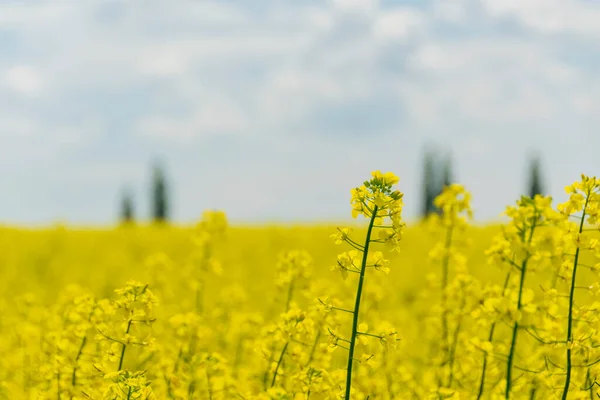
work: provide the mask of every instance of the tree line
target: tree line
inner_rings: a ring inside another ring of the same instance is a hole
[[[170,215],[170,207],[168,189],[164,167],[159,163],[155,163],[152,170],[152,176],[150,192],[151,210],[151,217],[153,222],[160,223],[168,222]],[[134,222],[136,218],[133,194],[130,189],[125,189],[122,194],[121,202],[120,219],[122,223],[130,223]]]
[[[436,151],[429,149],[424,153],[423,160],[421,184],[422,184],[422,195],[420,215],[423,219],[433,213],[440,212],[434,204],[434,200],[442,191],[444,187],[454,183],[451,158],[449,154],[441,155]],[[159,163],[155,163],[152,170],[152,177],[150,190],[151,218],[154,222],[160,223],[167,222],[170,217],[170,205],[167,181],[163,166]],[[535,156],[530,158],[526,194],[532,198],[537,194],[546,194],[541,175],[541,165],[539,157]],[[120,216],[121,222],[126,223],[134,222],[136,218],[133,194],[130,190],[124,190],[122,194]]]
[[[423,160],[423,169],[421,182],[422,188],[422,194],[420,216],[424,218],[431,214],[440,212],[434,204],[434,200],[442,191],[444,187],[453,183],[454,181],[452,170],[452,164],[450,155],[440,156],[439,152],[434,150],[429,149],[424,153]],[[524,194],[533,198],[536,194],[547,195],[546,189],[542,182],[540,158],[536,155],[530,157],[528,164],[528,178]]]

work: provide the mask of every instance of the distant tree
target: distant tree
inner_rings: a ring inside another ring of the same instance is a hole
[[[423,199],[422,197],[421,217],[426,217],[435,211],[434,200],[439,190],[435,160],[435,153],[431,150],[427,150],[424,155],[423,172],[422,183],[421,181]]]
[[[539,157],[535,156],[530,161],[530,167],[528,187],[528,195],[532,198],[537,194],[544,195],[545,190],[542,183],[541,172],[541,166]]]
[[[152,217],[155,222],[166,222],[169,217],[169,212],[168,191],[165,174],[163,169],[160,164],[155,164],[153,168],[152,183]]]
[[[131,191],[127,190],[123,192],[121,202],[121,208],[120,215],[121,221],[125,223],[134,221],[135,217],[134,206]]]
[[[454,182],[451,154],[449,154],[442,160],[434,149],[428,149],[424,155],[422,186],[423,199],[422,200],[421,217],[425,217],[433,213],[439,213],[440,211],[434,204],[435,199],[443,190],[444,186],[448,186]]]
[[[452,160],[450,154],[448,154],[444,162],[443,170],[442,187],[443,189],[443,186],[449,186],[453,183],[454,179],[453,180]]]

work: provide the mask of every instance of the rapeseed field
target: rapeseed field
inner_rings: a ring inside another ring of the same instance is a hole
[[[521,198],[505,209],[505,225],[483,226],[473,225],[469,190],[458,184],[447,186],[435,202],[439,212],[421,222],[407,225],[402,215],[404,198],[396,175],[377,171],[351,191],[348,211],[356,220],[352,226],[229,226],[225,212],[207,210],[195,227],[124,225],[114,229],[72,229],[61,227],[41,230],[7,227],[0,229],[0,399],[276,399],[280,400],[357,399],[592,399],[600,397],[600,280],[600,179],[585,176],[566,188],[569,201],[555,205],[549,197]]]

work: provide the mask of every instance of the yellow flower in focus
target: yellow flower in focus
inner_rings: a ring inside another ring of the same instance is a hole
[[[391,172],[382,173],[378,170],[371,173],[372,176],[374,181],[382,183],[380,184],[386,186],[391,186],[396,184],[399,182],[399,178],[394,174]]]

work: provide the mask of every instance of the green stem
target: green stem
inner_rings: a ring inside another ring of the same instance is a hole
[[[477,399],[478,400],[480,400],[484,392],[485,388],[485,382],[488,359],[488,356],[487,351],[484,355],[484,357],[482,371]],[[495,321],[491,327],[489,337],[489,339],[490,343],[493,339],[496,325]]]
[[[72,376],[72,386],[75,387],[76,385],[76,375],[78,367],[78,363],[80,359],[83,352],[84,347],[86,344],[87,340],[87,336],[84,336],[76,357],[75,360],[75,365],[73,369]]]
[[[513,326],[511,344],[507,364],[506,383],[505,398],[508,399],[510,398],[511,385],[512,377],[512,368],[516,347],[517,337],[519,325],[518,321],[515,321]],[[522,265],[521,270],[521,274],[520,278],[518,299],[517,306],[517,312],[520,312],[522,303],[522,295],[524,284],[527,262],[525,261]]]
[[[278,371],[282,363],[283,359],[288,347],[289,343],[289,341],[287,341],[281,353],[272,379],[271,386],[272,387],[275,385],[277,376],[278,375]]]
[[[285,308],[285,312],[289,311],[289,309],[293,296],[294,282],[293,278],[290,282],[288,289],[286,304]]]
[[[594,386],[593,381],[592,383],[590,368],[588,367],[586,374],[586,384],[589,388],[590,395],[590,399],[593,400],[594,398],[594,389],[593,391]]]
[[[212,388],[211,383],[211,377],[209,371],[208,364],[205,369],[205,371],[207,382],[207,387],[208,399],[211,400],[212,400],[213,396]]]
[[[195,379],[192,379],[189,384],[188,387],[188,398],[193,400],[196,387],[196,383]]]
[[[274,341],[271,345],[271,349],[267,366],[266,370],[264,371],[263,378],[263,387],[265,391],[269,388],[267,386],[268,384],[268,380],[270,367],[272,363],[274,360],[274,355],[275,349],[276,347]]]
[[[192,361],[197,349],[198,345],[198,338],[197,336],[193,331],[190,335],[190,339],[189,346],[188,350],[183,359],[184,363],[190,364]]]
[[[487,371],[488,353],[484,353],[484,357],[482,371],[477,399],[480,400],[484,392],[485,387],[486,369]],[[493,341],[496,326],[496,322],[493,322],[491,326],[489,335],[488,336],[488,340],[491,344]],[[506,276],[502,293],[504,294],[510,280],[510,271]]]
[[[452,225],[447,229],[444,249],[445,251],[442,267],[442,281],[441,292],[443,312],[442,313],[442,342],[441,340],[443,358],[442,362],[442,366],[446,365],[450,360],[448,359],[451,357],[450,352],[449,329],[448,324],[447,295],[446,293],[449,280],[449,255],[448,253],[452,243],[453,229]],[[438,385],[442,386],[444,378],[443,377],[444,373],[442,372],[439,378]]]
[[[553,274],[552,283],[552,289],[556,289],[558,282],[560,271],[559,269],[556,269],[555,273]]]
[[[571,345],[572,337],[573,307],[576,282],[576,275],[580,250],[579,246],[578,246],[575,253],[569,299],[569,306],[567,330],[567,365],[565,385],[562,396],[562,400],[567,400],[571,378],[572,364],[572,351],[570,345]],[[586,214],[586,211],[589,199],[589,193],[588,193],[579,226],[579,235],[582,232]]]
[[[536,388],[535,386],[531,388],[529,400],[535,400],[537,390],[537,386]]]
[[[450,356],[449,365],[450,363],[449,370],[449,378],[447,387],[449,388],[452,386],[454,379],[454,367],[456,356],[456,351],[463,318],[463,315],[461,314],[454,333],[449,356]],[[461,303],[461,311],[465,306],[465,302],[463,297],[463,301]]]
[[[126,347],[127,347],[125,343],[123,343],[122,346],[120,358],[118,367],[118,371],[121,371],[124,360]],[[126,335],[129,334],[132,324],[133,321],[130,319],[128,322],[127,328],[125,333]]]
[[[177,374],[179,367],[181,359],[182,361],[183,355],[183,345],[181,345],[178,352],[178,355],[174,363],[173,369],[173,373],[176,374]]]
[[[240,361],[242,353],[243,348],[244,340],[245,339],[243,335],[240,335],[236,349],[234,358],[233,369],[233,378],[237,378],[239,370]]]
[[[362,263],[354,309],[353,314],[353,322],[351,335],[351,339],[349,347],[349,352],[347,368],[346,386],[345,395],[345,400],[350,400],[352,377],[352,370],[354,358],[354,352],[359,322],[359,312],[360,308],[362,291],[363,287],[370,241],[374,223],[377,213],[378,208],[376,205],[371,213],[371,217],[365,241]]]
[[[315,353],[320,340],[322,325],[321,323],[318,327],[317,333],[315,339],[311,348],[310,354],[307,363],[305,364],[305,368],[309,366],[314,358]]]
[[[518,320],[514,322],[512,334],[511,345],[508,357],[507,366],[506,381],[505,398],[509,400],[511,391],[512,379],[512,368],[516,347],[518,334],[519,324]],[[531,255],[527,255],[520,268],[521,272],[519,284],[519,289],[517,307],[517,313],[520,312],[522,305],[522,297],[528,261],[529,261]],[[536,226],[538,215],[536,210],[533,217],[533,221],[527,243],[531,243]],[[525,236],[525,232],[523,232],[523,237]]]
[[[169,398],[170,399],[174,399],[174,396],[172,388],[171,379],[170,380],[168,376],[166,372],[167,371],[163,372],[163,378],[165,381],[165,382],[167,389],[167,394]]]

